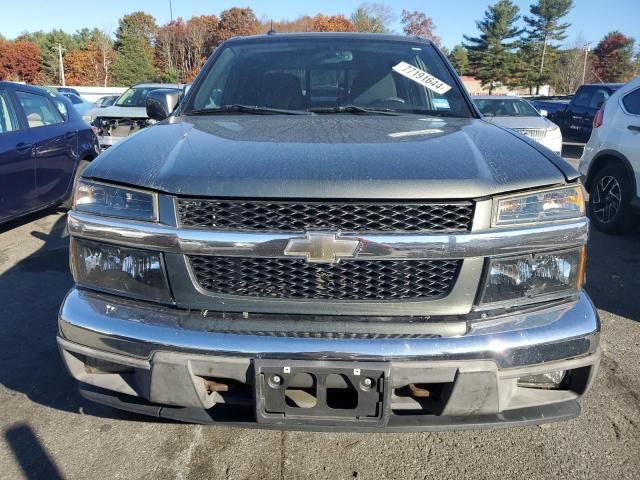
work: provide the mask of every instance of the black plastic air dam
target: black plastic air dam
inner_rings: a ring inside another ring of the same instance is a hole
[[[390,415],[387,426],[380,428],[349,425],[334,426],[295,424],[280,425],[274,424],[258,424],[251,413],[244,418],[238,418],[238,414],[218,415],[214,416],[205,409],[165,406],[147,402],[139,398],[112,392],[85,384],[79,384],[79,390],[81,395],[88,400],[117,409],[158,418],[196,424],[206,424],[242,428],[258,428],[278,430],[331,432],[416,432],[474,430],[536,425],[573,419],[580,415],[580,404],[575,400],[525,409],[511,410],[493,415],[463,416],[448,417],[429,415]],[[243,409],[233,408],[240,414]],[[252,412],[250,407],[246,412]]]

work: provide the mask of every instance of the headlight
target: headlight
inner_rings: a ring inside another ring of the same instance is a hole
[[[79,181],[74,196],[74,209],[78,211],[107,216],[148,221],[157,221],[157,202],[155,194],[127,188],[113,186],[95,182]]]
[[[78,239],[72,239],[71,246],[71,266],[75,282],[80,285],[101,290],[124,294],[133,297],[161,302],[170,302],[171,298],[164,266],[163,258],[160,253],[150,251],[86,241]]]
[[[549,128],[546,133],[546,137],[560,137],[561,135],[561,131],[559,127],[557,126],[552,126],[554,127]]]
[[[91,123],[92,121],[93,120],[91,115],[83,115],[83,117],[82,117],[84,121]]]
[[[560,296],[581,290],[583,282],[585,259],[585,247],[568,250],[507,258],[501,258],[491,259],[485,281],[480,303],[484,305],[508,301],[512,304],[525,303],[539,297]]]
[[[565,187],[499,198],[495,200],[495,205],[493,225],[512,225],[568,219],[581,217],[585,215],[585,210],[582,186],[578,184],[570,187]]]

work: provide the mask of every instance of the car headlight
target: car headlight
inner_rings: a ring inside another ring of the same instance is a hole
[[[491,259],[485,280],[480,302],[483,305],[505,302],[512,304],[525,303],[540,297],[557,296],[562,296],[579,291],[582,287],[584,279],[585,255],[585,246],[573,249],[513,257]]]
[[[101,183],[81,180],[77,185],[74,195],[74,207],[76,211],[136,220],[151,221],[157,221],[157,196],[153,193],[128,188],[109,185]]]
[[[125,294],[130,297],[161,302],[170,302],[172,299],[169,288],[162,253],[107,244],[73,238],[71,242],[70,258],[71,267],[75,282],[79,285],[109,292]]]
[[[89,123],[93,122],[91,121],[93,120],[91,115],[83,115],[83,120]]]
[[[569,187],[564,187],[535,192],[507,196],[494,199],[494,210],[493,225],[497,226],[504,225],[516,225],[568,219],[581,217],[585,215],[585,209],[583,191],[581,184],[577,184]]]
[[[555,126],[547,130],[546,135],[546,137],[557,138],[557,137],[561,137],[561,131],[559,127],[557,126]]]

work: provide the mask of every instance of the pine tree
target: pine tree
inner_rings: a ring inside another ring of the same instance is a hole
[[[117,54],[112,70],[115,83],[122,86],[130,85],[137,82],[148,81],[156,77],[154,65],[154,53],[153,44],[157,30],[157,26],[153,17],[142,12],[135,12],[120,19],[120,23],[116,35],[115,47]]]
[[[448,56],[449,60],[457,71],[459,75],[466,75],[469,71],[469,60],[468,53],[464,46],[458,44],[454,46],[452,50]]]
[[[530,6],[531,16],[524,16],[524,20],[527,25],[527,36],[524,41],[528,48],[527,57],[531,65],[536,67],[537,77],[528,77],[535,82],[536,93],[539,93],[540,86],[548,82],[551,76],[551,62],[547,61],[547,57],[551,56],[557,52],[559,45],[552,43],[561,41],[566,38],[565,31],[570,27],[570,23],[560,23],[561,19],[567,15],[573,6],[573,0],[540,0]]]
[[[481,81],[483,86],[488,86],[490,95],[497,83],[507,84],[513,79],[516,66],[516,60],[514,51],[519,44],[518,37],[522,34],[523,30],[517,27],[516,23],[519,19],[519,8],[509,0],[499,0],[496,4],[492,5],[485,12],[483,19],[475,23],[480,32],[480,36],[476,37],[463,36],[466,42],[462,44],[469,52],[470,65],[476,77]]]

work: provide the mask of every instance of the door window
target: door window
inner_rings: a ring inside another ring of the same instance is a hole
[[[610,95],[609,91],[605,89],[601,88],[597,88],[594,93],[589,106],[596,109],[600,108],[609,97]]]
[[[593,89],[588,87],[587,88],[583,88],[578,91],[574,99],[574,105],[580,107],[589,107],[590,103],[592,97]]]
[[[635,115],[640,115],[640,88],[623,97],[622,102],[624,106],[628,113]]]
[[[0,134],[14,131],[19,129],[19,127],[16,116],[11,103],[10,99],[6,90],[0,90]]]
[[[22,107],[28,122],[29,128],[35,128],[48,125],[63,123],[63,119],[60,113],[46,96],[17,91],[16,93],[19,101]]]

